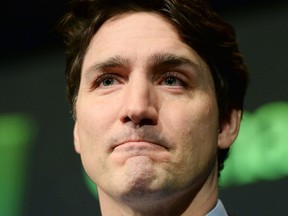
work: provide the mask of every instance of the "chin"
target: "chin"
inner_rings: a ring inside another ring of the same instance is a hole
[[[157,170],[154,165],[153,169],[149,169],[135,170],[125,176],[123,184],[123,187],[119,189],[122,190],[121,196],[123,200],[131,202],[135,202],[135,200],[142,200],[149,199],[153,200],[153,198],[158,199],[164,196],[162,195],[167,193],[167,188],[164,183],[163,178],[163,173],[161,176],[161,172],[156,172],[159,170]]]
[[[122,191],[122,193],[120,197],[121,200],[126,203],[132,205],[136,205],[138,204],[143,205],[143,203],[148,201],[154,203],[154,201],[156,201],[163,198],[167,192],[166,191],[166,190],[160,187],[151,187],[151,185],[147,184],[138,184],[131,187],[131,185],[126,191]]]

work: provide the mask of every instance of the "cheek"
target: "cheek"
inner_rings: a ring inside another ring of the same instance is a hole
[[[99,153],[103,151],[105,145],[105,141],[104,139],[111,126],[111,120],[109,117],[111,113],[109,114],[108,110],[101,106],[95,106],[95,104],[89,103],[80,99],[78,102],[76,109],[77,117],[77,123],[78,125],[77,130],[79,139],[79,143],[81,150],[81,157],[85,168],[93,165],[98,160],[103,156]]]
[[[189,136],[189,134],[195,134],[195,131],[201,137],[206,138],[205,134],[207,135],[211,133],[215,133],[215,131],[218,131],[218,109],[216,103],[211,102],[201,103],[192,103],[189,101],[182,104],[175,104],[172,106],[166,106],[166,110],[163,111],[163,115],[165,115],[167,122],[163,122],[164,125],[167,124],[171,131],[174,131],[181,135],[185,134]],[[171,109],[167,109],[167,107],[171,107]]]
[[[85,119],[84,116],[79,117],[78,122],[79,128],[79,139],[81,148],[81,152],[80,154],[83,167],[89,177],[95,182],[96,182],[99,175],[100,177],[104,170],[106,170],[104,161],[107,156],[105,149],[105,140],[102,138],[105,137],[105,130],[103,124],[96,119],[91,116],[87,115]]]
[[[102,131],[107,131],[113,124],[115,122],[115,118],[117,118],[117,111],[116,113],[117,108],[116,104],[111,103],[112,100],[106,99],[108,100],[100,100],[96,98],[92,95],[93,96],[86,97],[85,100],[81,98],[78,99],[77,104],[76,110],[77,116],[77,120],[79,121],[81,126],[85,131],[89,133],[88,136],[95,136],[96,134],[100,134],[104,132]]]
[[[168,140],[173,140],[174,146],[177,152],[179,157],[184,154],[188,156],[182,159],[186,160],[190,160],[191,157],[196,158],[203,157],[208,158],[215,154],[217,150],[218,128],[218,113],[216,103],[210,102],[211,101],[204,103],[187,103],[184,105],[174,105],[174,109],[169,112],[166,112],[167,118],[166,117],[167,122],[163,123],[165,127],[168,132]]]
[[[170,113],[167,117],[168,122],[165,127],[168,140],[172,141],[173,149],[173,160],[171,164],[173,164],[168,170],[169,173],[173,173],[178,178],[173,178],[173,183],[180,185],[194,185],[200,179],[205,178],[211,170],[215,167],[215,163],[217,156],[217,135],[218,137],[217,122],[218,118],[215,112],[211,112],[206,109],[201,108],[196,110],[195,106],[183,106],[186,108],[180,110],[178,106],[179,111]]]

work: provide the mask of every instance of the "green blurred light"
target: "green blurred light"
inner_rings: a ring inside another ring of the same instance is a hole
[[[259,180],[273,180],[281,178],[288,175],[288,103],[284,102],[278,102],[276,103],[272,103],[261,107],[253,113],[245,112],[244,115],[239,135],[236,141],[231,148],[231,154],[226,163],[225,164],[225,168],[221,175],[221,184],[224,186],[239,184],[246,184],[255,182]]]
[[[0,117],[0,173],[1,171],[0,180],[0,216],[16,216],[21,215],[24,193],[23,195],[26,184],[26,180],[27,170],[26,163],[28,158],[27,156],[31,142],[35,134],[35,125],[31,118],[26,115],[22,114],[2,114]]]

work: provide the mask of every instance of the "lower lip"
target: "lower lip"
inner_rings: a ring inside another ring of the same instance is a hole
[[[153,143],[141,141],[142,142],[127,142],[117,146],[114,149],[115,152],[139,152],[156,151],[162,151],[166,149],[164,147]]]
[[[120,145],[114,148],[111,155],[118,165],[124,163],[128,160],[132,159],[137,159],[137,163],[138,163],[140,159],[143,163],[143,158],[149,158],[149,160],[151,160],[155,162],[165,162],[170,161],[170,153],[168,149],[162,146],[153,143],[145,142],[128,142]]]

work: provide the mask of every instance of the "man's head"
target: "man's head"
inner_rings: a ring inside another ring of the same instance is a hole
[[[76,118],[74,133],[75,148],[81,155],[84,167],[91,178],[98,185],[101,195],[125,200],[136,208],[144,205],[141,199],[141,205],[135,201],[135,197],[151,198],[168,197],[172,198],[180,194],[184,195],[214,181],[222,167],[230,146],[235,139],[238,133],[244,96],[247,84],[247,73],[238,50],[233,29],[208,7],[204,0],[166,0],[152,1],[132,0],[128,1],[120,0],[78,1],[71,5],[71,10],[63,20],[62,27],[66,41],[68,58],[66,75],[68,98]]]
[[[66,85],[68,98],[74,115],[75,115],[74,104],[77,98],[81,77],[81,71],[84,58],[91,40],[93,36],[104,23],[111,18],[117,15],[129,12],[151,11],[159,14],[167,19],[176,29],[182,41],[195,50],[209,66],[213,77],[216,92],[219,111],[219,119],[220,123],[226,121],[232,109],[243,110],[243,101],[247,85],[248,75],[239,52],[233,28],[214,12],[209,7],[205,1],[201,0],[188,1],[188,0],[173,1],[169,0],[150,1],[139,1],[111,0],[107,1],[103,0],[96,1],[82,0],[71,3],[71,10],[62,21],[62,29],[65,40],[67,51]],[[227,156],[229,149],[219,150],[219,172],[223,167],[223,163]]]

